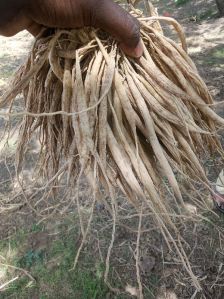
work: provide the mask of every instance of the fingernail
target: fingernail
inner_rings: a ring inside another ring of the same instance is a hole
[[[143,54],[143,46],[141,41],[139,41],[139,42],[135,48],[131,48],[127,46],[123,43],[120,43],[119,46],[123,51],[125,54],[129,56],[134,58],[138,58],[142,56]]]
[[[141,39],[135,48],[133,52],[135,57],[138,58],[142,56],[143,54],[143,47]]]

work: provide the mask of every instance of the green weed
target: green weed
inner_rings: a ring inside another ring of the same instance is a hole
[[[104,269],[101,263],[90,256],[85,256],[80,262],[79,267],[75,270],[71,270],[77,249],[75,245],[75,231],[71,230],[68,234],[64,234],[52,241],[49,247],[40,251],[27,248],[26,239],[32,231],[37,232],[42,230],[42,228],[34,225],[29,233],[23,230],[19,231],[10,241],[11,246],[17,249],[18,255],[11,261],[12,265],[28,270],[31,275],[37,280],[33,283],[27,276],[23,276],[13,283],[1,294],[1,298],[6,298],[29,299],[34,297],[45,299],[71,299],[75,298],[84,299],[104,299],[108,293],[108,289],[104,283],[103,278]],[[7,242],[0,241],[0,249],[7,248],[8,244]],[[8,273],[10,274],[15,276],[15,273]]]
[[[176,6],[180,6],[185,4],[190,1],[192,0],[174,0],[174,2]]]

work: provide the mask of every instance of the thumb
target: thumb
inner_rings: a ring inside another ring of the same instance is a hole
[[[92,19],[95,24],[90,24],[95,27],[99,27],[103,29],[112,35],[120,43],[120,47],[127,55],[138,58],[143,54],[143,49],[142,45],[140,41],[140,25],[137,19],[132,16],[119,5],[115,3],[111,0],[101,0],[97,10],[94,10],[95,17]]]

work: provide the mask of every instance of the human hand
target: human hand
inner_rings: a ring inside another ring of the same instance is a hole
[[[11,36],[25,29],[35,35],[39,33],[42,27],[61,28],[78,28],[86,26],[90,26],[103,29],[113,36],[119,43],[120,48],[128,55],[134,57],[141,57],[143,50],[140,40],[140,30],[138,21],[118,5],[111,0],[0,0],[0,34],[6,36]]]

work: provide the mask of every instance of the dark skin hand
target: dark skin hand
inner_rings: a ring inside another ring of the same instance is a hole
[[[37,35],[43,27],[72,28],[78,28],[86,26],[90,26],[103,29],[113,36],[119,43],[120,48],[128,55],[138,58],[142,55],[143,49],[140,40],[140,30],[138,21],[118,5],[111,0],[0,0],[0,35],[8,36],[12,36],[25,29],[34,35]]]

